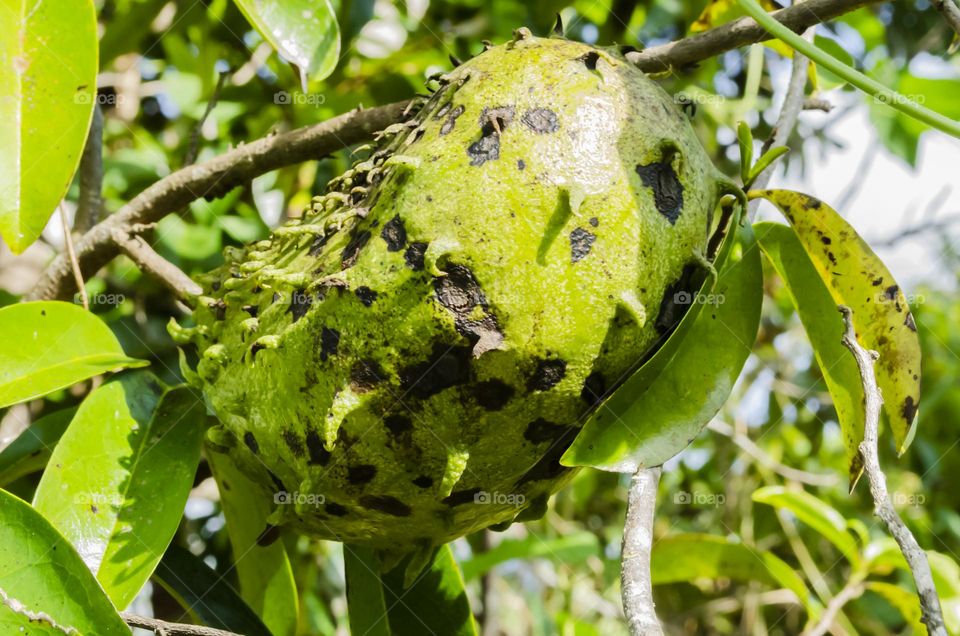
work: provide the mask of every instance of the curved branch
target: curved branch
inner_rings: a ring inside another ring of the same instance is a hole
[[[864,437],[859,447],[870,486],[870,492],[874,502],[874,512],[885,524],[897,543],[911,571],[917,588],[922,614],[922,620],[931,636],[947,636],[939,596],[933,581],[931,569],[925,553],[896,511],[888,494],[885,475],[880,467],[878,453],[878,432],[880,412],[883,401],[875,375],[874,366],[879,356],[877,352],[866,349],[858,342],[852,320],[852,310],[844,306],[839,306],[846,327],[841,341],[852,353],[859,369],[865,397],[865,420]]]
[[[662,467],[641,468],[634,474],[629,491],[621,557],[621,594],[630,636],[662,636],[663,632],[657,617],[653,597],[650,565],[651,561],[654,516],[658,486]]]
[[[752,18],[745,17],[697,35],[666,44],[627,54],[627,59],[646,72],[663,72],[684,67],[702,60],[739,47],[771,39],[771,35]],[[887,0],[808,0],[770,14],[775,19],[794,32],[801,32],[810,27],[853,11],[862,7],[882,3]]]
[[[136,615],[128,612],[122,612],[121,617],[128,626],[150,630],[161,636],[242,636],[236,633],[208,627],[179,623],[172,623],[153,618]]]
[[[322,123],[263,138],[202,163],[184,167],[150,186],[115,213],[94,227],[76,242],[75,247],[80,270],[89,277],[119,254],[119,248],[113,239],[113,231],[129,229],[136,225],[152,223],[200,198],[215,198],[260,175],[278,168],[317,158],[369,138],[372,134],[396,121],[407,104],[401,102],[366,110],[355,110]],[[69,260],[65,254],[60,254],[51,264],[27,299],[31,300],[68,298],[75,290]]]

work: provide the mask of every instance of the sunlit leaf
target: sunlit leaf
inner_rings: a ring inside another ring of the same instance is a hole
[[[919,599],[916,594],[897,585],[879,581],[869,581],[865,583],[865,589],[882,597],[892,606],[899,611],[906,621],[913,634],[923,634],[927,631],[920,619],[922,615]]]
[[[600,556],[601,550],[597,536],[590,532],[578,532],[551,538],[531,535],[523,539],[507,539],[487,551],[477,554],[462,563],[463,576],[468,581],[488,571],[499,564],[512,559],[525,559],[545,558],[567,565],[579,564],[592,556]]]
[[[39,513],[23,501],[0,489],[0,608],[0,634],[17,634],[47,633],[58,634],[70,633],[108,636],[131,633],[84,563],[66,539]],[[40,628],[49,628],[41,633]]]
[[[351,631],[355,634],[390,636],[411,636],[434,633],[455,636],[475,636],[478,632],[464,587],[464,579],[448,545],[444,545],[435,552],[429,565],[421,572],[409,587],[404,580],[409,558],[386,574],[379,573],[380,564],[373,549],[344,544],[344,557]]]
[[[206,408],[199,397],[185,387],[165,390],[152,374],[142,372],[121,375],[92,392],[83,403],[58,444],[36,491],[34,505],[71,541],[117,607],[125,608],[146,582],[177,529],[198,463]]]
[[[903,292],[885,265],[849,224],[835,211],[814,197],[800,193],[782,190],[768,190],[750,193],[750,198],[765,198],[776,204],[788,219],[821,278],[826,284],[836,304],[845,304],[853,310],[853,320],[859,340],[865,347],[879,352],[880,357],[876,365],[877,380],[884,398],[884,408],[894,436],[898,452],[902,453],[912,440],[920,396],[920,346],[913,317]]]
[[[76,305],[63,302],[46,301],[11,305],[0,309],[0,331],[5,341],[0,350],[0,407],[36,398],[94,376],[126,367],[145,366],[146,362],[127,357],[110,329],[96,316]]]
[[[695,21],[690,26],[689,33],[698,33],[712,29],[747,15],[734,0],[709,0],[707,5]],[[763,44],[786,57],[792,57],[792,49],[778,40],[769,40]],[[780,8],[769,0],[760,0],[760,4],[770,12]]]
[[[77,168],[90,125],[96,93],[98,42],[96,15],[92,0],[39,0],[32,2],[6,2],[0,13],[0,81],[0,169],[0,235],[16,254],[21,252],[38,238],[64,195]]]
[[[750,226],[744,226],[737,234],[738,238],[727,260],[722,264],[718,281],[710,294],[696,300],[707,305],[693,323],[675,355],[642,393],[631,395],[629,403],[611,406],[612,399],[600,405],[560,461],[566,466],[586,466],[620,472],[635,472],[639,467],[659,465],[686,447],[716,414],[726,401],[754,344],[759,324],[762,295],[762,270],[759,253]]]
[[[816,617],[821,610],[819,604],[811,597],[808,589],[798,574],[786,563],[768,551],[761,551],[739,543],[735,543],[719,536],[700,534],[679,534],[661,538],[654,542],[651,560],[652,583],[656,585],[680,582],[689,582],[698,578],[716,579],[727,578],[749,582],[760,582],[775,587],[782,587],[793,592],[812,617]]]
[[[221,574],[214,571],[199,558],[188,551],[174,544],[168,547],[154,573],[154,579],[192,615],[207,626],[249,636],[273,636],[257,615],[240,597]]]
[[[846,520],[838,511],[814,496],[806,492],[789,490],[779,486],[771,486],[758,489],[751,495],[755,502],[767,504],[790,512],[800,520],[830,542],[855,566],[860,562],[859,550],[855,539],[847,530]]]
[[[221,505],[226,519],[226,526],[231,544],[242,597],[253,610],[257,612],[274,636],[292,636],[296,631],[298,611],[297,592],[290,563],[282,541],[274,541],[265,546],[257,541],[267,527],[266,519],[273,506],[269,499],[250,495],[259,491],[258,487],[239,471],[228,455],[216,452],[208,447],[207,457],[219,488]]]
[[[323,80],[336,68],[340,53],[340,35],[336,15],[329,0],[234,0],[248,20],[285,60],[294,64],[312,79]]]
[[[0,453],[0,485],[5,485],[23,476],[42,469],[47,463],[54,448],[76,412],[76,408],[67,408],[37,419]]]
[[[788,226],[772,223],[757,223],[755,228],[759,244],[786,286],[813,349],[816,360],[834,404],[843,437],[851,488],[864,470],[858,449],[864,433],[863,392],[858,368],[853,357],[840,341],[845,327],[841,320],[832,320],[836,307],[836,303],[796,235]]]

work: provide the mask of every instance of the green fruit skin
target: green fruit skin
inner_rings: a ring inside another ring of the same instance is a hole
[[[172,329],[201,354],[194,379],[223,423],[209,434],[212,449],[229,454],[270,495],[282,490],[299,496],[279,497],[272,521],[318,537],[383,548],[438,544],[485,527],[513,520],[523,509],[543,513],[547,499],[574,474],[557,462],[600,395],[616,387],[675,319],[660,312],[684,275],[702,261],[715,207],[727,181],[714,169],[686,117],[668,95],[616,53],[560,39],[538,39],[522,30],[515,41],[490,49],[440,79],[441,87],[403,123],[386,130],[373,157],[339,178],[305,216],[276,231],[270,239],[227,254],[227,264],[203,278],[208,293],[195,313],[196,327]]]

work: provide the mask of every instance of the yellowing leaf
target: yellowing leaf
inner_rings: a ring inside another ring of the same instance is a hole
[[[884,407],[899,453],[903,452],[912,440],[920,396],[920,346],[915,324],[904,294],[885,265],[849,224],[834,210],[814,197],[786,190],[750,191],[750,199],[765,198],[775,204],[787,218],[836,304],[845,304],[853,310],[853,320],[860,343],[880,353],[876,368],[878,383],[884,398]]]
[[[710,0],[700,15],[691,25],[689,31],[691,33],[698,33],[712,29],[737,19],[746,15],[735,0]],[[769,40],[763,44],[785,57],[792,57],[792,49],[779,40]],[[761,0],[761,5],[770,12],[779,9],[771,0]]]

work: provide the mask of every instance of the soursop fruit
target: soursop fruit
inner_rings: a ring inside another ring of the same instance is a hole
[[[196,345],[199,361],[190,376],[202,389],[221,423],[207,435],[214,450],[225,452],[277,502],[271,521],[319,537],[382,548],[440,544],[469,532],[544,512],[547,499],[574,474],[558,462],[589,412],[634,369],[681,316],[673,296],[691,287],[710,265],[704,259],[718,201],[735,187],[713,167],[680,106],[618,52],[560,39],[540,39],[521,28],[512,42],[489,49],[441,78],[433,95],[410,107],[407,118],[381,132],[369,156],[335,179],[304,216],[276,229],[268,239],[227,253],[225,265],[205,276],[194,327],[173,328],[179,338]]]

